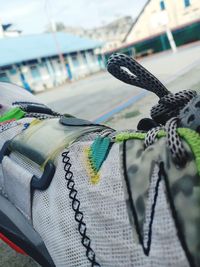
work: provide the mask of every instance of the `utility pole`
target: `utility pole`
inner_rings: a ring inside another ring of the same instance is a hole
[[[66,67],[64,57],[62,53],[62,50],[61,50],[59,42],[57,37],[56,30],[56,26],[55,22],[52,18],[50,14],[48,2],[48,0],[46,0],[45,3],[45,10],[48,21],[51,29],[52,37],[53,37],[57,52],[58,52],[60,62],[61,62],[63,74],[66,75]]]

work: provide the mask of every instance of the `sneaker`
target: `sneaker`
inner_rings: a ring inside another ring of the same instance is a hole
[[[108,71],[117,78],[127,83],[141,87],[157,94],[160,100],[151,110],[151,118],[145,118],[138,123],[138,129],[118,132],[106,126],[79,119],[66,114],[62,115],[53,111],[24,90],[10,84],[0,83],[1,114],[0,122],[0,237],[18,252],[30,256],[42,266],[71,267],[79,266],[136,267],[158,267],[162,266],[191,267],[200,267],[200,135],[200,120],[199,116],[200,98],[195,91],[183,91],[176,94],[170,93],[161,82],[135,61],[125,55],[115,54],[108,60]]]

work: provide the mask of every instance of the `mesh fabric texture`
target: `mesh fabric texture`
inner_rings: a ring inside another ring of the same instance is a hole
[[[142,247],[139,243],[137,234],[130,223],[127,210],[122,178],[120,172],[119,144],[114,144],[106,160],[103,164],[100,170],[100,180],[98,184],[94,185],[90,183],[90,178],[87,171],[87,166],[85,159],[84,149],[90,146],[91,142],[82,142],[77,142],[71,146],[68,152],[71,167],[70,169],[73,174],[74,186],[77,192],[76,196],[80,203],[80,209],[83,214],[83,220],[87,228],[87,234],[90,239],[90,245],[96,256],[96,260],[101,266],[112,267],[118,266],[129,267],[151,267],[170,266],[185,267],[189,266],[183,250],[177,237],[176,230],[165,194],[165,187],[162,180],[159,185],[157,202],[152,230],[152,241],[149,256],[144,255]],[[86,255],[86,249],[81,242],[81,236],[79,232],[78,222],[75,219],[75,213],[72,207],[72,201],[69,197],[69,191],[65,177],[64,165],[62,155],[57,158],[57,168],[56,173],[49,187],[46,191],[35,191],[33,201],[33,224],[35,228],[41,236],[57,267],[68,266],[72,267],[79,266],[92,266]],[[149,193],[147,208],[152,202],[152,196],[151,192],[157,178],[157,170],[155,170],[150,178],[152,182]],[[149,220],[147,211],[146,222]]]
[[[22,132],[24,128],[24,124],[27,123],[32,123],[30,122],[34,119],[31,118],[27,118],[29,119],[21,119],[20,121],[16,122],[12,122],[0,125],[0,148],[1,150],[6,141],[13,139],[14,137]],[[6,195],[4,183],[4,176],[2,168],[2,166],[0,163],[0,193],[4,195]]]

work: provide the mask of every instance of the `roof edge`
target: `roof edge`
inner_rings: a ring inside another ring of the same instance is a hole
[[[123,42],[125,42],[128,36],[139,19],[145,9],[151,1],[152,0],[148,0],[143,7],[139,14],[136,18],[129,30],[128,33],[127,33],[122,41]]]

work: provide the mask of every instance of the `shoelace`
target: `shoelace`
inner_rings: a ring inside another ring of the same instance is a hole
[[[120,80],[126,83],[137,86],[152,92],[156,94],[160,99],[157,105],[153,106],[151,110],[151,116],[154,121],[161,126],[155,127],[148,131],[144,142],[146,148],[151,145],[156,141],[158,132],[161,130],[165,130],[166,132],[167,144],[170,150],[174,162],[180,166],[184,166],[186,164],[188,155],[178,134],[177,133],[177,128],[179,124],[180,120],[178,116],[181,110],[188,105],[189,102],[197,95],[196,91],[188,90],[181,91],[175,94],[170,93],[165,86],[153,75],[137,62],[134,59],[122,54],[113,54],[108,61],[107,68],[110,73],[115,77]],[[114,136],[111,137],[114,139]]]
[[[50,108],[43,104],[33,102],[21,101],[15,101],[17,102],[13,102],[12,105],[15,106],[19,107],[24,111],[26,112],[25,117],[33,117],[38,119],[43,120],[56,117],[61,117],[61,114],[50,109]]]
[[[167,142],[167,144],[169,148],[173,159],[176,164],[180,166],[185,166],[187,159],[188,156],[186,151],[176,130],[177,130],[178,123],[179,119],[178,117],[174,117],[167,121],[167,122],[164,128],[163,126],[153,128],[147,132],[147,134],[144,143],[146,148],[149,146],[154,144],[157,138],[157,134],[162,130],[165,130],[166,134]]]
[[[160,98],[160,99],[157,105],[153,106],[151,110],[151,116],[154,121],[160,124],[164,124],[171,118],[179,115],[180,112],[190,101],[192,99],[197,95],[196,91],[188,90],[184,90],[174,94],[170,93]]]

